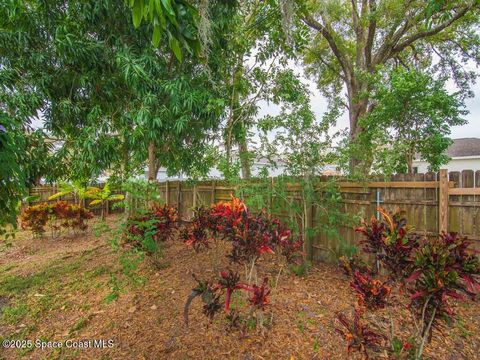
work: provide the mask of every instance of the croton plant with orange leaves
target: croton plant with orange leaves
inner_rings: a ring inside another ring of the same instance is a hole
[[[344,313],[337,313],[336,318],[341,327],[335,329],[345,340],[347,344],[347,351],[349,355],[354,352],[358,352],[362,354],[364,359],[368,359],[370,350],[376,352],[381,350],[383,340],[385,340],[385,336],[374,331],[366,324],[362,318],[361,313],[357,308],[353,312],[353,318],[349,319]]]
[[[22,228],[31,230],[34,235],[39,236],[45,233],[47,225],[53,232],[57,232],[62,229],[69,229],[85,231],[88,227],[87,221],[93,217],[93,213],[89,210],[83,207],[68,203],[64,201],[58,201],[50,204],[46,202],[35,205],[32,205],[25,208],[20,216],[20,220]]]
[[[342,269],[353,278],[351,284],[356,293],[358,302],[352,324],[343,314],[337,318],[346,330],[338,331],[346,338],[349,351],[357,350],[368,357],[368,352],[379,350],[379,338],[364,330],[366,325],[362,325],[362,316],[365,310],[373,310],[385,307],[387,299],[395,282],[400,284],[400,294],[410,294],[410,308],[414,317],[417,330],[409,340],[390,339],[391,345],[383,347],[398,358],[399,354],[420,359],[426,344],[431,340],[434,328],[438,328],[446,324],[443,320],[450,318],[454,315],[453,301],[466,300],[465,295],[475,300],[480,292],[480,262],[477,251],[473,250],[470,242],[454,233],[442,233],[437,238],[423,239],[421,247],[419,238],[408,225],[401,212],[390,213],[379,207],[380,219],[373,218],[369,223],[363,221],[361,226],[355,230],[363,235],[363,251],[374,256],[384,267],[389,278],[386,282],[373,278],[370,266],[366,266],[357,259],[343,259],[340,264]]]
[[[412,256],[413,252],[420,246],[419,236],[413,233],[413,228],[409,227],[403,213],[398,210],[395,213],[391,214],[382,208],[378,208],[381,220],[372,217],[370,224],[363,220],[361,226],[354,230],[364,235],[364,239],[360,242],[364,245],[363,251],[374,255],[386,268],[393,279],[398,280],[404,279],[408,274],[409,269],[412,265],[414,260]]]
[[[371,274],[367,272],[361,273],[357,270],[353,274],[353,278],[350,284],[351,287],[355,290],[360,307],[365,307],[372,310],[384,308],[391,292],[391,288],[389,285],[389,281],[383,282],[378,279],[372,278]]]
[[[295,262],[302,254],[301,250],[303,246],[302,240],[293,238],[291,231],[278,219],[263,211],[253,214],[240,199],[232,196],[231,201],[216,203],[209,209],[202,207],[194,209],[194,216],[190,224],[183,229],[181,236],[185,243],[192,246],[197,251],[203,247],[209,248],[209,235],[218,237],[232,243],[232,251],[228,256],[232,261],[237,263],[250,262],[264,254],[278,252],[285,257],[288,262]]]

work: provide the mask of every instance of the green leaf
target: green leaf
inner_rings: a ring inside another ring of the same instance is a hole
[[[158,25],[154,27],[152,38],[152,44],[156,47],[158,47],[160,43],[161,32],[160,25],[159,27]]]
[[[143,1],[141,0],[136,0],[133,5],[132,12],[132,17],[133,23],[135,28],[138,28],[140,24],[142,19]]]
[[[109,201],[113,201],[124,200],[124,195],[120,194],[116,194],[118,195],[112,195],[109,197],[108,198]]]
[[[179,41],[174,37],[172,36],[170,36],[169,41],[169,45],[178,61],[181,62],[182,60],[182,52],[181,50]]]
[[[42,198],[38,195],[29,195],[23,198],[23,202],[27,203],[36,202],[40,200]]]
[[[102,200],[96,199],[98,200],[94,200],[89,203],[90,206],[96,205],[102,203]]]
[[[171,3],[171,0],[162,0],[162,2],[163,6],[169,15],[174,16],[175,16],[175,13]]]
[[[201,53],[201,44],[199,40],[198,39],[194,39],[196,40],[189,41],[189,45],[192,50],[193,50],[194,54],[198,55],[199,54]]]
[[[48,197],[48,200],[53,200],[58,198],[62,196],[68,195],[71,191],[66,191],[62,192],[59,192],[52,195]]]

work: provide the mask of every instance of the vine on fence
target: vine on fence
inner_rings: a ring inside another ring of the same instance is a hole
[[[356,215],[350,215],[343,210],[343,201],[337,181],[333,178],[327,182],[319,182],[309,177],[302,178],[282,176],[274,178],[264,177],[253,182],[243,182],[238,184],[237,196],[242,197],[248,206],[254,209],[265,209],[271,214],[281,217],[293,232],[304,240],[313,238],[321,234],[330,240],[329,242],[338,246],[321,249],[333,254],[337,258],[343,255],[352,256],[357,252],[357,247],[347,242],[340,232],[341,227],[352,227],[359,220]],[[314,209],[314,218],[310,218],[310,212]],[[304,247],[304,252],[313,251]],[[294,195],[298,191],[299,196]],[[292,184],[296,185],[292,189]]]

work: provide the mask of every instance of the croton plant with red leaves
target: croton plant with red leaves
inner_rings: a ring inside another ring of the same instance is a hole
[[[191,293],[188,297],[184,309],[184,320],[187,327],[189,322],[188,314],[190,305],[195,298],[200,296],[204,305],[203,306],[203,312],[211,321],[214,316],[222,307],[220,301],[220,295],[216,293],[217,287],[213,286],[212,282],[197,279],[194,274],[193,277],[197,283],[197,287],[193,288]]]
[[[415,358],[421,358],[425,343],[431,340],[433,328],[442,326],[442,320],[450,318],[454,313],[453,307],[454,301],[463,300],[468,297],[475,299],[480,292],[480,264],[478,253],[471,248],[471,243],[454,233],[443,233],[437,238],[423,240],[421,247],[419,239],[407,225],[400,213],[390,214],[380,208],[382,216],[381,222],[373,218],[370,223],[363,222],[356,231],[365,235],[363,252],[374,254],[385,267],[391,280],[400,280],[401,293],[410,292],[410,306],[416,321],[418,331],[413,337],[411,343],[401,345],[398,339],[396,346],[391,346],[398,352],[414,354]],[[369,309],[377,309],[385,306],[385,300],[390,292],[389,282],[372,279],[370,270],[361,271],[354,261],[345,260],[341,264],[342,268],[354,276],[350,286],[356,291],[359,302],[356,316],[361,317],[362,305]]]
[[[219,218],[213,215],[213,208],[209,208],[202,206],[193,209],[194,215],[188,226],[183,228],[180,234],[180,237],[186,245],[191,246],[197,253],[202,248],[210,248],[209,239],[210,236],[214,236],[218,233],[217,224],[219,222]]]
[[[184,311],[185,322],[188,326],[188,312],[192,301],[196,296],[201,296],[204,303],[203,311],[211,320],[215,313],[219,311],[221,307],[220,302],[220,296],[225,294],[224,305],[224,309],[227,316],[230,312],[230,306],[233,292],[241,290],[251,293],[251,297],[249,298],[249,302],[255,309],[263,310],[269,302],[268,298],[270,291],[268,284],[268,278],[265,277],[261,285],[251,284],[240,282],[240,275],[231,270],[221,272],[216,284],[211,283],[213,282],[199,280],[194,277],[197,282],[197,286],[192,291],[187,300]]]
[[[269,278],[265,277],[261,285],[259,286],[255,284],[253,285],[248,289],[247,290],[252,292],[252,296],[249,300],[250,303],[257,308],[262,309],[267,305],[268,305],[268,294],[269,296],[271,290],[269,288],[268,283],[268,279]]]
[[[338,261],[338,265],[341,270],[344,274],[348,276],[352,276],[357,269],[360,273],[364,273],[373,274],[373,270],[371,266],[370,266],[363,260],[358,256],[347,257],[345,256],[341,256]]]
[[[236,273],[230,270],[228,272],[224,271],[220,273],[220,278],[218,282],[217,288],[222,289],[226,291],[225,304],[225,310],[228,314],[230,308],[231,296],[235,290],[243,290],[252,293],[252,296],[249,300],[250,303],[257,308],[262,309],[268,304],[268,295],[270,294],[270,290],[268,284],[268,279],[266,276],[260,286],[254,284],[250,285],[240,282],[240,276]]]
[[[353,274],[353,279],[350,284],[350,285],[355,291],[360,305],[372,310],[380,309],[385,307],[387,300],[391,292],[391,288],[388,284],[388,282],[383,282],[377,279],[373,279],[371,275],[367,272],[361,273],[356,269]]]
[[[176,208],[165,204],[166,205],[161,206],[157,206],[153,207],[152,211],[152,215],[156,222],[156,227],[157,231],[156,236],[156,240],[161,241],[165,241],[170,238],[173,232],[177,228],[178,214]]]
[[[233,197],[230,202],[223,202],[213,205],[210,209],[198,208],[194,210],[195,214],[190,225],[185,228],[182,233],[182,238],[187,245],[192,245],[196,251],[202,247],[208,247],[208,235],[217,236],[232,243],[232,250],[228,257],[234,262],[240,263],[253,261],[257,258],[266,253],[280,252],[288,262],[294,262],[302,255],[301,251],[303,244],[302,240],[294,240],[291,232],[280,220],[262,211],[256,214],[252,214],[240,199]]]
[[[391,214],[382,208],[377,208],[382,218],[380,222],[374,216],[369,223],[362,221],[362,225],[354,230],[364,235],[364,239],[360,242],[364,245],[363,252],[374,254],[379,261],[384,265],[393,279],[397,280],[401,280],[405,278],[414,260],[412,256],[420,244],[418,236],[413,233],[413,229],[407,225],[407,222],[400,211]]]
[[[177,227],[178,214],[176,208],[168,205],[164,205],[162,206],[156,206],[144,214],[130,217],[127,221],[127,236],[132,235],[135,237],[144,237],[146,231],[154,231],[153,238],[156,242],[163,242],[167,240],[172,236],[173,232]]]
[[[232,196],[231,201],[227,202],[220,202],[212,206],[212,216],[219,219],[222,219],[231,226],[234,227],[238,225],[242,220],[242,216],[249,212],[247,208],[243,201],[236,197]],[[216,225],[220,231],[222,230],[223,224]]]
[[[363,322],[360,311],[356,309],[353,314],[353,319],[349,319],[342,313],[337,313],[337,320],[343,327],[334,329],[344,338],[347,343],[347,351],[349,355],[354,351],[362,353],[365,359],[369,359],[369,351],[378,352],[381,348],[382,341],[386,338],[384,336],[373,331]]]
[[[480,292],[480,263],[475,251],[470,249],[471,243],[464,238],[459,237],[456,233],[442,233],[440,237],[429,241],[416,252],[415,269],[406,281],[411,292],[411,305],[420,319],[423,323],[423,335],[431,336],[432,328],[440,326],[440,320],[451,317],[454,313],[450,300],[465,300],[465,295],[474,299]],[[432,320],[432,327],[428,326]]]

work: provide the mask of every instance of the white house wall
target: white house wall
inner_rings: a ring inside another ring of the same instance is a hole
[[[457,171],[461,172],[463,170],[471,170],[475,171],[480,170],[480,157],[473,158],[454,158],[446,165],[442,166],[442,168],[446,168],[449,171]],[[413,164],[414,167],[418,167],[418,173],[424,173],[428,172],[428,163],[424,161],[414,161]]]
[[[275,168],[269,164],[263,163],[254,163],[251,168],[252,176],[258,176],[263,168],[266,168],[268,171],[268,175],[274,177],[284,174],[285,168],[281,163]],[[161,181],[168,180],[183,180],[187,178],[181,175],[179,176],[174,176],[168,177],[167,173],[165,168],[160,168],[157,174],[157,180]],[[207,178],[214,179],[222,179],[222,174],[216,168],[212,168],[209,172]],[[147,171],[145,174],[145,178],[147,178]]]

